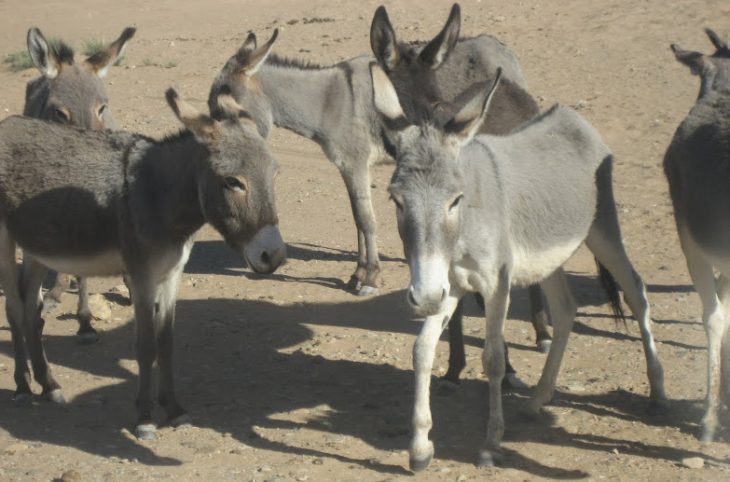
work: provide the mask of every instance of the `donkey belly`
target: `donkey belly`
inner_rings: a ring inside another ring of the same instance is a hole
[[[575,252],[584,240],[584,236],[578,239],[568,240],[560,243],[546,249],[534,250],[518,246],[513,249],[513,258],[512,283],[519,285],[530,285],[541,281],[547,277],[566,262]]]
[[[44,265],[59,272],[83,276],[111,276],[125,273],[125,265],[120,251],[116,250],[109,250],[91,255],[76,256],[41,255],[26,251],[25,256],[30,256],[34,258]]]

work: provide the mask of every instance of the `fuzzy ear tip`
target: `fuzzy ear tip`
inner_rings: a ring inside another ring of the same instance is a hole
[[[279,27],[275,28],[272,34],[272,36],[270,42],[272,42],[277,39],[279,32]]]
[[[165,91],[165,96],[169,104],[172,106],[176,105],[177,102],[179,98],[178,94],[174,88],[170,87]]]
[[[134,26],[130,26],[125,28],[121,36],[125,41],[130,39],[133,38],[137,30],[138,29]]]

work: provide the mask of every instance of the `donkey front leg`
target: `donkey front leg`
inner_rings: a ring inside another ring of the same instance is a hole
[[[503,332],[510,296],[510,284],[509,275],[504,267],[499,272],[496,289],[490,296],[484,295],[486,302],[486,334],[485,345],[482,358],[484,369],[489,381],[489,415],[485,442],[480,450],[477,465],[481,467],[493,466],[501,462],[502,458],[500,447],[505,427],[504,423],[502,401],[502,382],[505,375],[505,348]]]
[[[369,168],[367,162],[362,162],[349,166],[339,163],[341,174],[348,190],[351,206],[358,233],[358,261],[356,270],[351,278],[350,283],[360,296],[364,296],[377,294],[380,268],[376,236],[376,222],[371,199],[370,177]]]
[[[413,351],[413,361],[415,376],[415,389],[413,421],[413,437],[411,442],[409,464],[412,471],[417,472],[425,469],[430,463],[434,454],[434,447],[428,437],[432,424],[432,420],[430,408],[430,389],[431,375],[436,346],[440,336],[457,306],[460,296],[456,296],[452,293],[444,302],[441,310],[438,314],[427,317],[415,343]]]
[[[41,287],[48,270],[45,266],[36,261],[26,252],[23,260],[20,284],[20,293],[23,300],[23,320],[26,343],[31,360],[34,377],[41,386],[43,396],[56,403],[65,403],[60,387],[53,377],[43,348],[42,336],[44,321],[41,315],[42,305]]]
[[[527,415],[536,416],[544,404],[552,399],[557,378],[562,360],[572,328],[577,310],[577,305],[572,295],[562,268],[558,268],[555,272],[542,282],[541,285],[546,295],[553,321],[554,336],[544,368],[534,394],[526,408]]]

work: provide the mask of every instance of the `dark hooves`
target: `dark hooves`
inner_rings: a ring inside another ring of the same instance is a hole
[[[663,415],[669,412],[670,406],[668,400],[664,399],[656,399],[652,400],[651,399],[647,412],[650,416]]]
[[[99,339],[99,335],[95,329],[91,328],[90,330],[81,331],[77,332],[76,336],[76,340],[78,344],[83,345],[88,345],[96,343]]]
[[[135,427],[135,436],[140,440],[157,440],[156,426],[150,422],[146,424],[140,424]]]
[[[543,353],[549,353],[552,342],[553,341],[550,339],[545,339],[543,340],[539,340],[536,344],[536,345],[538,352]]]
[[[193,426],[192,420],[188,413],[183,413],[168,420],[167,424],[172,427],[177,428],[188,427]]]
[[[460,385],[457,377],[456,381],[450,377],[444,376],[436,380],[436,394],[440,396],[450,396],[459,391],[460,389]]]
[[[493,467],[502,464],[503,460],[503,454],[497,451],[483,450],[479,453],[477,464],[478,467]]]
[[[24,407],[31,406],[32,402],[32,393],[28,392],[21,392],[13,394],[12,400],[15,405],[19,407]]]
[[[429,455],[428,457],[422,460],[417,459],[413,458],[414,457],[409,458],[409,467],[411,471],[416,472],[420,472],[424,470],[429,466],[433,459],[433,455]]]
[[[66,405],[66,400],[60,388],[56,388],[48,392],[44,392],[42,395],[45,399],[53,403],[60,405]]]
[[[366,285],[361,285],[357,290],[357,295],[360,296],[373,296],[378,294],[378,288],[372,286]]]
[[[520,380],[516,373],[512,372],[513,373],[507,373],[502,380],[502,388],[508,390],[520,390],[528,388],[530,386],[521,380]]]

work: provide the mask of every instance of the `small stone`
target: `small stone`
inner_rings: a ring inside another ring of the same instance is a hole
[[[80,482],[84,479],[78,471],[74,469],[70,469],[63,473],[60,478],[60,482]]]
[[[91,312],[93,318],[97,320],[107,320],[111,318],[112,313],[108,303],[105,298],[101,294],[97,293],[89,297],[89,308]]]
[[[4,454],[9,455],[14,455],[29,449],[30,448],[27,444],[19,443],[15,443],[6,447],[3,451]]]
[[[688,468],[693,469],[700,469],[704,467],[704,459],[700,457],[691,457],[682,459],[682,465]]]
[[[463,482],[467,480],[467,476],[465,474],[461,474],[455,479],[456,481],[457,482]]]
[[[323,465],[324,462],[323,459],[319,458],[317,458],[312,461],[312,464],[317,465]]]
[[[129,291],[127,287],[124,283],[115,286],[110,289],[110,292],[120,294],[124,296],[129,296]]]

